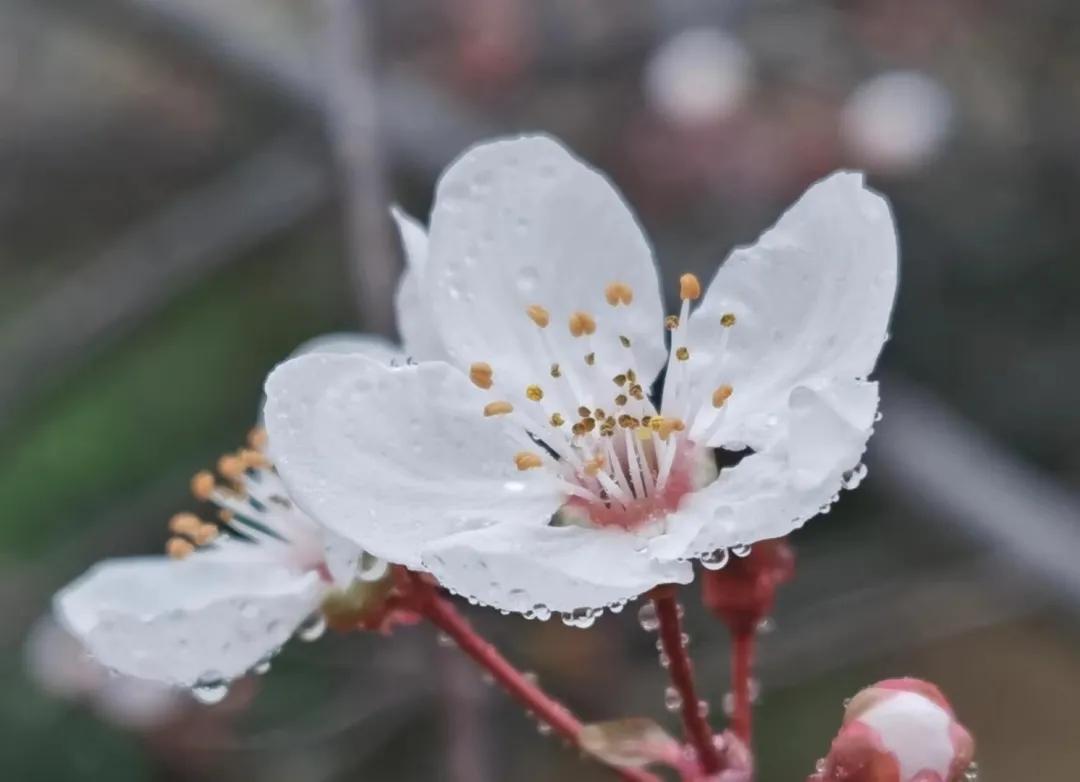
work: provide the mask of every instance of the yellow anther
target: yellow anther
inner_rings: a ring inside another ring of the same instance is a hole
[[[650,421],[649,426],[652,431],[656,432],[661,439],[666,441],[670,436],[673,431],[679,432],[685,430],[685,424],[681,419],[675,418],[667,418],[660,416],[654,416]]]
[[[701,284],[697,277],[691,273],[685,273],[680,278],[680,298],[684,300],[695,300],[699,298],[701,294]]]
[[[555,427],[561,427],[565,423],[565,419],[560,413],[556,412],[551,415],[550,420],[551,425]]]
[[[219,528],[213,524],[202,524],[194,533],[193,537],[196,544],[200,546],[204,546],[217,538],[219,534]]]
[[[712,403],[714,407],[719,408],[723,406],[733,393],[732,385],[724,384],[715,389],[712,396]]]
[[[484,415],[487,417],[509,414],[513,411],[513,405],[507,401],[494,401],[485,405],[484,410]]]
[[[525,391],[526,396],[530,401],[538,402],[542,400],[544,395],[542,388],[539,385],[533,384],[527,387]]]
[[[557,363],[552,363],[550,370],[550,375],[554,378],[558,378],[562,375],[560,365]]]
[[[641,425],[648,427],[652,424],[651,423],[653,417],[646,414],[641,420]]]
[[[636,436],[638,440],[645,441],[649,441],[651,438],[652,430],[647,426],[639,426],[635,431]]]
[[[591,432],[595,429],[596,425],[596,420],[590,417],[586,417],[588,418],[583,418],[580,422],[583,428],[583,431],[587,433]]]
[[[684,346],[678,347],[675,354],[677,359],[681,361],[685,361],[690,358],[690,354],[688,348]]]
[[[550,315],[547,309],[540,305],[533,304],[526,309],[527,316],[539,327],[544,328],[548,326],[550,321]]]
[[[216,485],[215,477],[208,471],[200,471],[193,476],[190,486],[193,496],[199,500],[208,500],[214,492]]]
[[[578,414],[583,418],[591,415],[591,412],[589,408],[585,406],[580,406],[577,410]]]
[[[632,369],[628,369],[626,372],[626,376],[628,380],[632,383],[636,383],[636,372]]]
[[[247,438],[247,442],[250,448],[259,451],[265,450],[268,440],[268,436],[266,430],[261,427],[253,427],[248,433]]]
[[[266,456],[261,452],[253,449],[241,449],[237,454],[244,464],[245,468],[249,468],[264,469],[269,467],[270,463]]]
[[[630,338],[624,335],[620,335],[619,340],[623,347],[628,348],[631,346],[631,342]]]
[[[624,374],[618,374],[613,378],[613,382],[620,387],[625,385],[627,381],[627,376]]]
[[[673,331],[677,329],[679,325],[679,320],[678,316],[674,315],[670,315],[665,318],[665,326],[669,331]]]
[[[591,352],[585,355],[584,360],[587,365],[591,366],[595,364],[595,353]]]
[[[625,406],[628,402],[628,398],[626,394],[618,394],[614,399],[614,401],[617,406]]]
[[[599,421],[603,420],[607,417],[605,413],[602,409],[598,407],[595,410],[593,414],[595,418]]]
[[[629,429],[636,428],[640,423],[632,416],[628,414],[624,414],[618,417],[618,423],[622,428]]]
[[[585,472],[588,476],[593,477],[597,475],[605,466],[605,460],[603,454],[599,454],[585,463]]]
[[[524,471],[530,469],[538,468],[542,466],[542,458],[537,454],[532,452],[522,451],[515,454],[514,461],[519,471]]]
[[[633,297],[633,289],[629,284],[617,281],[607,285],[605,289],[605,298],[609,305],[616,306],[619,304],[629,305],[632,301]]]
[[[572,434],[576,436],[580,436],[585,434],[585,430],[584,426],[581,422],[577,422],[572,425],[571,430]]]
[[[243,476],[246,466],[243,460],[237,454],[226,454],[219,458],[217,465],[217,469],[220,474],[227,479],[233,481],[237,481]]]
[[[484,389],[488,389],[492,386],[493,374],[493,370],[489,363],[483,362],[475,362],[470,365],[469,374],[470,380],[478,387]]]
[[[729,328],[736,324],[736,317],[733,313],[729,312],[722,315],[720,320],[722,327]]]
[[[595,320],[589,313],[582,311],[576,311],[569,317],[569,329],[572,336],[577,337],[593,334],[596,330],[596,324]]]
[[[638,400],[643,400],[645,396],[643,389],[641,385],[634,383],[629,389],[629,395],[634,398]]]
[[[189,513],[177,513],[169,520],[168,527],[171,532],[177,535],[189,535],[193,534],[201,527],[203,523],[195,514]]]
[[[232,522],[234,515],[232,511],[223,508],[218,510],[217,515],[219,519],[223,522],[227,524]]]
[[[174,537],[169,539],[166,545],[166,552],[168,556],[174,559],[183,559],[192,553],[195,549],[195,545],[187,539],[179,537]]]

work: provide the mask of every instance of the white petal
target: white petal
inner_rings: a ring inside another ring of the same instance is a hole
[[[877,407],[877,383],[844,380],[816,390],[801,385],[791,393],[784,417],[788,422],[788,432],[771,449],[748,456],[735,467],[723,470],[715,482],[685,497],[677,512],[668,517],[668,528],[675,529],[684,524],[699,530],[691,543],[682,551],[652,547],[655,555],[693,556],[727,547],[783,536],[793,531],[830,504],[844,484],[845,474],[857,466],[870,436]]]
[[[494,366],[496,383],[521,395],[528,384],[549,381],[548,368],[554,362],[585,377],[579,384],[602,388],[605,396],[611,393],[610,378],[636,361],[636,371],[647,384],[665,362],[661,300],[652,253],[634,216],[609,181],[547,136],[531,136],[483,144],[468,151],[447,170],[439,183],[431,223],[427,286],[438,326],[451,357],[461,366],[483,360]],[[570,315],[578,310],[593,314],[599,327],[590,340],[571,338],[568,327]],[[613,308],[605,302],[605,286],[618,280],[633,287],[633,304]],[[525,313],[532,304],[548,309],[552,321],[543,334]],[[582,359],[594,351],[596,365],[587,369]],[[578,395],[574,405],[601,401]],[[620,344],[620,334],[632,340],[630,350]]]
[[[699,309],[691,315],[689,342],[692,357],[689,366],[694,387],[691,395],[712,419],[711,394],[721,384],[731,384],[735,390],[725,406],[724,420],[709,439],[709,446],[739,441],[763,448],[769,441],[776,416],[784,413],[791,388],[823,380],[865,378],[872,370],[883,343],[895,293],[897,273],[897,250],[894,226],[886,200],[865,188],[861,174],[838,173],[814,185],[755,245],[735,251],[716,274]],[[725,312],[736,316],[736,324],[727,330],[720,323]]]
[[[955,755],[955,751],[950,732],[952,717],[937,704],[922,696],[911,692],[899,692],[884,699],[861,715],[858,720],[876,730],[885,749],[895,755],[900,767],[900,778],[905,781],[914,780],[922,772],[934,772],[942,779],[946,779]]]
[[[440,361],[389,369],[358,356],[306,356],[279,365],[268,378],[266,420],[273,459],[298,505],[325,526],[350,539],[374,555],[415,568],[420,566],[421,547],[443,536],[498,521],[519,524],[545,524],[562,499],[547,470],[517,471],[513,456],[524,447],[512,438],[518,431],[501,417],[483,417],[484,395],[459,371]]]
[[[570,612],[580,609],[598,608],[631,599],[661,583],[688,583],[693,577],[692,568],[685,562],[660,562],[645,554],[643,540],[622,530],[576,527],[524,527],[502,524],[488,528],[464,533],[443,540],[427,549],[423,563],[446,588],[498,609],[521,613]]]
[[[445,352],[442,342],[434,325],[430,305],[424,293],[424,287],[429,243],[426,231],[420,223],[398,208],[393,208],[391,212],[400,232],[406,261],[406,267],[399,282],[395,302],[399,329],[408,355],[417,361],[445,359]]]
[[[98,661],[119,673],[181,686],[228,680],[242,675],[276,651],[318,606],[325,587],[315,573],[303,573],[263,563],[243,563],[196,555],[180,562],[161,557],[109,560],[97,565],[55,596],[56,615]]]

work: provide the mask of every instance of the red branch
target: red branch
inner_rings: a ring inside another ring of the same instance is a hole
[[[659,623],[659,635],[663,650],[669,661],[669,673],[673,686],[681,698],[681,714],[685,733],[690,744],[695,748],[702,769],[707,775],[716,774],[724,768],[713,740],[713,733],[707,719],[701,712],[692,669],[692,664],[682,639],[683,633],[678,604],[673,589],[669,587],[662,587],[653,591],[652,598]]]
[[[545,693],[532,681],[517,669],[491,644],[478,635],[465,618],[459,614],[452,604],[439,596],[434,589],[425,584],[417,587],[421,591],[415,609],[456,642],[459,648],[481,667],[486,670],[503,689],[556,733],[577,746],[583,725],[566,707]],[[658,778],[645,771],[613,767],[614,771],[627,782],[659,782]]]
[[[734,702],[730,722],[730,728],[748,747],[752,745],[752,668],[756,633],[754,629],[741,628],[733,631],[731,669],[731,683]]]

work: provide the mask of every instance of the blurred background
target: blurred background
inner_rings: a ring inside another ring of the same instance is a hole
[[[265,372],[305,338],[360,327],[390,333],[399,250],[385,211],[390,201],[424,217],[438,172],[471,142],[496,134],[539,129],[555,134],[617,181],[653,239],[669,286],[686,269],[706,277],[732,246],[751,241],[811,182],[837,167],[861,167],[895,206],[903,257],[899,302],[882,365],[885,416],[872,443],[864,486],[793,538],[800,557],[797,582],[783,590],[772,631],[761,642],[758,740],[762,782],[805,779],[839,724],[843,699],[874,679],[911,673],[940,683],[978,739],[982,782],[1075,779],[1080,760],[1075,704],[1080,700],[1080,448],[1080,266],[1080,6],[1067,0],[893,0],[805,3],[781,0],[550,0],[0,0],[0,732],[1,776],[21,780],[326,780],[596,780],[612,778],[549,738],[426,628],[290,645],[268,675],[238,683],[223,703],[207,708],[182,695],[116,681],[87,665],[45,616],[52,592],[101,557],[160,551],[171,513],[191,508],[187,477],[238,444],[255,419]],[[665,679],[632,607],[584,631],[470,610],[477,624],[588,720],[650,714],[678,729],[661,704]],[[701,611],[692,587],[685,592],[691,647],[716,715],[721,711],[728,654],[723,630]]]

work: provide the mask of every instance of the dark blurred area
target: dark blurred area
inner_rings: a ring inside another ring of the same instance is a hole
[[[721,0],[574,1],[147,0],[0,0],[0,626],[0,777],[16,780],[449,780],[453,782],[608,779],[607,772],[559,746],[425,628],[291,645],[267,674],[238,684],[220,706],[203,707],[186,695],[123,686],[85,665],[53,628],[39,624],[53,591],[101,557],[160,551],[169,514],[189,507],[187,477],[239,442],[256,418],[264,374],[303,340],[330,330],[392,331],[391,296],[401,258],[385,208],[392,201],[425,218],[437,173],[472,141],[535,129],[552,133],[614,178],[652,236],[668,287],[687,269],[706,277],[734,245],[751,241],[811,182],[836,168],[859,167],[893,203],[902,245],[901,293],[881,368],[884,417],[871,444],[866,482],[794,537],[800,567],[761,646],[758,744],[761,782],[805,779],[840,723],[842,699],[883,676],[918,675],[941,684],[978,740],[981,782],[1074,779],[1080,760],[1074,705],[1080,697],[1080,448],[1080,265],[1080,6],[1068,1],[891,0],[827,3]],[[633,606],[586,631],[471,610],[475,622],[588,720],[650,714],[677,726],[661,705],[665,680]],[[726,637],[685,588],[692,651],[715,712],[721,712],[727,663]]]

